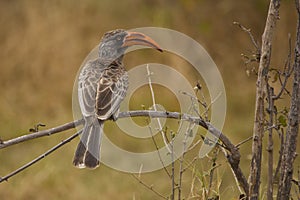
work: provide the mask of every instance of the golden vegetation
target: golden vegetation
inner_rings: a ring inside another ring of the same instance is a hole
[[[0,114],[1,139],[8,139],[26,133],[35,123],[42,122],[49,128],[72,120],[72,92],[74,80],[82,61],[92,48],[97,45],[103,33],[111,29],[122,28],[128,29],[137,27],[158,26],[174,29],[189,35],[205,47],[221,71],[226,89],[228,101],[227,117],[224,132],[236,143],[252,135],[255,82],[255,76],[247,77],[240,53],[252,53],[253,48],[246,34],[231,24],[237,20],[251,29],[259,41],[264,26],[268,3],[262,0],[246,1],[225,0],[225,1],[184,0],[173,1],[145,0],[111,1],[107,0],[67,1],[20,1],[0,1],[0,7],[0,86],[1,90],[0,107]],[[129,175],[103,166],[94,171],[80,170],[73,167],[71,162],[76,143],[74,141],[39,163],[0,186],[0,199],[156,199],[156,196],[146,189]],[[39,139],[5,149],[0,151],[0,176],[6,174],[43,152],[67,136],[63,133],[53,137]],[[274,44],[273,65],[280,66],[284,64],[288,47],[287,37],[288,33],[295,35],[295,13],[292,1],[284,1],[282,7]],[[218,180],[222,182],[219,191],[223,199],[236,198],[238,193],[230,170],[223,159]],[[154,185],[162,194],[169,194],[170,183],[163,170],[142,176],[147,182]],[[145,59],[151,61],[145,53],[132,53],[125,60],[129,67],[142,63]],[[242,147],[242,165],[247,173],[249,161],[246,154],[250,154],[250,143]],[[189,188],[188,176],[184,186]],[[206,169],[205,163],[198,164]],[[130,145],[127,149],[135,149]],[[141,150],[143,145],[137,145]]]

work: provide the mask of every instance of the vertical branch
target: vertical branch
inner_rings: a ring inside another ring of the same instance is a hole
[[[210,197],[212,189],[213,184],[213,180],[216,168],[220,166],[221,165],[217,165],[217,158],[220,150],[217,145],[215,148],[215,149],[213,157],[211,159],[211,163],[212,161],[211,167],[209,171],[209,180],[207,192],[209,198]]]
[[[284,140],[284,131],[282,127],[280,130],[277,130],[279,136],[280,142],[279,148],[280,147],[278,160],[277,164],[273,178],[273,180],[277,180],[275,181],[279,180],[279,173],[281,164],[283,157]]]
[[[190,122],[188,130],[185,132],[185,136],[183,142],[183,153],[180,159],[179,160],[179,175],[178,192],[178,200],[181,200],[182,188],[182,182],[183,174],[186,168],[183,167],[184,157],[185,159],[185,154],[186,154],[188,150],[187,147],[187,142],[188,136],[192,130],[194,126],[194,123],[193,126]]]
[[[253,134],[252,153],[252,157],[250,169],[249,186],[249,198],[255,200],[253,199],[258,199],[259,192],[261,169],[262,145],[262,141],[264,129],[264,107],[265,91],[266,83],[264,78],[268,71],[270,62],[271,52],[271,46],[274,29],[279,15],[280,0],[271,0],[264,32],[262,38],[261,56],[258,71],[256,98],[255,113],[254,127]]]
[[[267,149],[268,153],[268,171],[267,194],[267,199],[269,200],[273,200],[273,137],[274,111],[274,101],[273,97],[274,95],[274,91],[273,87],[270,86],[268,82],[267,83],[267,89],[268,109],[269,118],[268,127],[268,145]]]
[[[172,132],[171,133],[171,149],[172,153],[171,151],[172,168],[172,172],[171,177],[172,177],[171,181],[172,179],[172,185],[171,183],[172,189],[171,200],[174,200],[175,198],[175,167],[174,152],[174,136]]]
[[[171,155],[172,162],[171,165],[172,165],[171,172],[171,183],[172,189],[171,200],[174,200],[175,198],[175,171],[174,154],[173,143],[174,139],[171,131],[171,150],[170,148],[168,144],[168,143],[165,132],[163,130],[161,122],[159,118],[157,118],[157,122],[159,127],[159,132],[160,130],[163,140],[163,141],[168,151]],[[154,111],[157,111],[156,103],[155,98],[153,87],[152,88],[151,72],[148,65],[147,65],[146,69],[147,69],[148,82],[151,94],[153,106]],[[165,171],[167,171],[166,168]]]
[[[284,146],[283,155],[283,159],[281,165],[281,172],[277,197],[278,200],[288,200],[289,198],[292,183],[293,169],[293,163],[296,156],[297,138],[299,130],[300,106],[300,0],[296,0],[296,5],[298,17],[297,30],[297,35],[295,49],[294,72],[293,88],[292,93],[291,101],[290,110],[288,118],[288,124],[286,136],[286,141]]]
[[[152,85],[151,74],[148,64],[147,67],[147,72],[149,87],[151,92],[153,107],[154,111],[157,111],[155,99],[155,97]],[[163,140],[164,143],[169,153],[172,153],[170,149],[168,144],[167,139],[165,136],[165,134],[162,128],[162,126],[159,118],[157,118],[157,121],[159,126],[159,130],[161,133]]]
[[[158,145],[153,135],[153,133],[150,125],[148,125],[149,130],[151,135],[151,138],[158,154],[159,159],[161,164],[162,164],[164,170],[168,176],[169,178],[173,178],[172,177],[165,165],[160,152],[159,149]],[[150,122],[147,123],[150,124]]]

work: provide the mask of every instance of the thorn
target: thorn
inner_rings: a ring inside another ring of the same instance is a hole
[[[37,123],[39,124],[34,125],[34,128],[30,128],[29,131],[30,132],[32,133],[37,132],[39,131],[39,127],[45,127],[46,125],[41,123]]]

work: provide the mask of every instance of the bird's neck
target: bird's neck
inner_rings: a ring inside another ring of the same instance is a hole
[[[104,57],[99,56],[99,58],[100,62],[106,66],[115,65],[122,65],[123,59],[123,55],[120,56],[116,58],[112,58]]]

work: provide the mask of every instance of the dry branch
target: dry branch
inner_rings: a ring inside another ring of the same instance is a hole
[[[299,129],[300,107],[300,1],[296,0],[296,5],[298,17],[297,31],[297,35],[295,49],[294,72],[293,88],[292,93],[291,101],[290,110],[288,118],[288,125],[286,134],[286,138],[283,151],[283,158],[280,169],[281,169],[281,176],[280,176],[278,192],[277,197],[278,200],[287,200],[289,199],[292,182],[293,170],[293,165],[296,155],[297,140]]]
[[[252,153],[252,157],[250,169],[249,186],[249,198],[253,200],[258,199],[259,195],[261,168],[262,146],[262,141],[264,129],[264,105],[266,82],[266,76],[268,72],[270,62],[271,54],[271,47],[274,30],[279,14],[280,0],[271,0],[264,32],[262,38],[261,56],[258,71],[257,85],[256,96],[255,115],[254,124],[253,134]]]
[[[19,173],[24,170],[36,163],[44,158],[48,155],[52,153],[56,150],[63,146],[65,144],[71,141],[79,135],[80,135],[82,131],[78,131],[78,132],[74,134],[68,138],[64,140],[60,143],[56,145],[44,153],[26,164],[14,171],[3,177],[0,177],[0,183],[4,181],[8,181],[8,179]]]
[[[74,128],[84,123],[83,119],[79,119],[81,120],[78,120],[61,125],[54,128],[33,133],[20,136],[20,137],[15,138],[5,141],[1,141],[0,144],[0,149],[20,143],[33,139],[40,138],[38,137],[50,136],[50,135]]]
[[[190,122],[200,126],[206,129],[215,136],[220,138],[219,139],[224,145],[227,152],[227,159],[231,166],[235,176],[246,194],[248,193],[248,186],[247,181],[244,175],[239,166],[240,156],[238,149],[230,140],[230,139],[208,122],[205,122],[202,118],[176,112],[161,111],[139,110],[134,111],[130,111],[124,112],[120,112],[118,118],[139,117],[164,118],[171,118]],[[0,143],[0,149],[33,139],[49,135],[71,129],[83,124],[83,120],[81,119],[47,130],[45,130],[30,134],[26,135]]]

